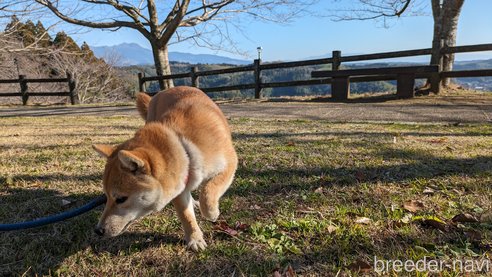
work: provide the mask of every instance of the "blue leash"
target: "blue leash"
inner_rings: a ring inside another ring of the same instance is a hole
[[[106,196],[102,195],[91,201],[83,206],[74,209],[58,214],[37,219],[31,221],[23,222],[8,224],[0,224],[0,231],[9,231],[25,229],[38,227],[57,222],[61,221],[80,215],[93,209],[96,207],[106,203]]]

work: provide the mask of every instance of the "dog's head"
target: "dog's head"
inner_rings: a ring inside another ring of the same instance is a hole
[[[93,148],[102,156],[107,158],[103,181],[104,191],[107,197],[106,205],[103,213],[95,230],[98,235],[110,237],[116,236],[123,232],[133,221],[155,211],[162,209],[162,206],[158,203],[163,203],[163,194],[162,187],[159,182],[151,173],[151,162],[148,153],[142,148],[136,148],[132,150],[123,150],[106,145],[94,145]]]

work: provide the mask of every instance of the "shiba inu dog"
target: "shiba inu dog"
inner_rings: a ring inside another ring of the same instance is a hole
[[[220,109],[208,96],[198,89],[190,87],[176,87],[158,93],[151,99],[147,94],[141,93],[137,95],[137,109],[147,123],[131,139],[115,147],[104,145],[94,145],[93,147],[98,153],[107,158],[103,180],[104,191],[107,197],[106,206],[95,231],[98,235],[110,237],[119,235],[134,221],[152,212],[160,210],[172,201],[184,230],[185,239],[188,247],[195,251],[206,247],[202,232],[196,221],[191,191],[201,187],[199,195],[199,208],[202,216],[208,220],[215,222],[219,215],[219,200],[231,184],[237,167],[237,156],[232,143],[231,132],[226,119]]]

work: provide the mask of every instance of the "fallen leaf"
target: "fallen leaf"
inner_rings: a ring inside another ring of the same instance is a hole
[[[330,234],[334,232],[339,228],[333,225],[329,225],[327,228],[327,232]]]
[[[407,224],[410,222],[413,216],[412,214],[408,213],[406,214],[404,214],[406,215],[402,217],[401,222]]]
[[[286,272],[286,276],[288,277],[292,277],[296,276],[296,275],[291,265],[289,265]]]
[[[64,207],[69,205],[72,204],[72,201],[66,199],[62,199],[61,201],[61,205]]]
[[[366,262],[360,259],[358,259],[347,267],[352,271],[367,272],[368,272],[372,270],[372,266]]]
[[[430,195],[434,194],[435,192],[436,191],[431,188],[427,187],[423,190],[423,194]]]
[[[282,277],[282,276],[278,270],[276,270],[275,272],[274,270],[273,276],[276,277]]]
[[[452,220],[453,222],[470,223],[479,222],[479,220],[474,216],[470,214],[466,213],[462,213],[453,217]]]
[[[361,224],[365,224],[366,225],[371,223],[371,219],[366,217],[357,217],[355,221],[355,223]]]
[[[415,249],[420,251],[424,253],[429,253],[429,251],[425,248],[421,246],[415,245],[414,247]]]
[[[421,201],[415,200],[410,200],[412,201],[408,201],[403,204],[403,208],[408,211],[414,213],[418,211],[423,209],[425,207],[423,203]]]
[[[220,221],[216,226],[215,224],[214,229],[225,233],[231,236],[236,236],[238,233],[238,231],[231,228],[225,221]]]
[[[314,193],[321,194],[323,193],[323,187],[318,187],[315,191],[314,189]]]
[[[291,141],[289,141],[288,143],[287,141],[287,146],[295,146],[295,142]]]
[[[430,218],[432,219],[427,219],[423,220],[423,224],[429,226],[430,226],[441,231],[445,232],[449,231],[449,229],[448,225],[444,222],[440,220]]]
[[[244,231],[249,228],[249,225],[244,223],[242,223],[238,221],[236,221],[235,225],[235,229],[240,231]]]
[[[249,209],[254,210],[261,210],[261,207],[256,204],[249,207],[251,208]]]
[[[287,248],[291,253],[298,255],[302,255],[304,253],[295,245],[293,245]]]

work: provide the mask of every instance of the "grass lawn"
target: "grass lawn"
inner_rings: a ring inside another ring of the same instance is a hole
[[[26,231],[0,233],[0,275],[21,274],[96,276],[119,275],[148,276],[259,276],[271,275],[334,276],[374,274],[372,266],[374,258],[389,260],[417,260],[425,258],[449,262],[459,259],[478,260],[489,258],[492,239],[492,124],[453,125],[425,124],[332,123],[320,121],[291,120],[287,121],[234,118],[230,120],[240,163],[235,181],[221,201],[221,223],[213,224],[198,218],[209,247],[200,253],[187,252],[183,244],[181,226],[171,206],[137,222],[124,234],[114,239],[101,239],[92,233],[102,208],[65,222]],[[48,215],[80,205],[101,193],[101,178],[104,162],[90,147],[96,143],[119,143],[129,138],[144,122],[137,117],[113,117],[76,116],[70,117],[17,118],[0,119],[0,222],[14,222]],[[456,270],[447,270],[442,276],[456,276],[461,274]],[[478,222],[453,222],[452,218],[460,214],[469,214],[457,220]]]

